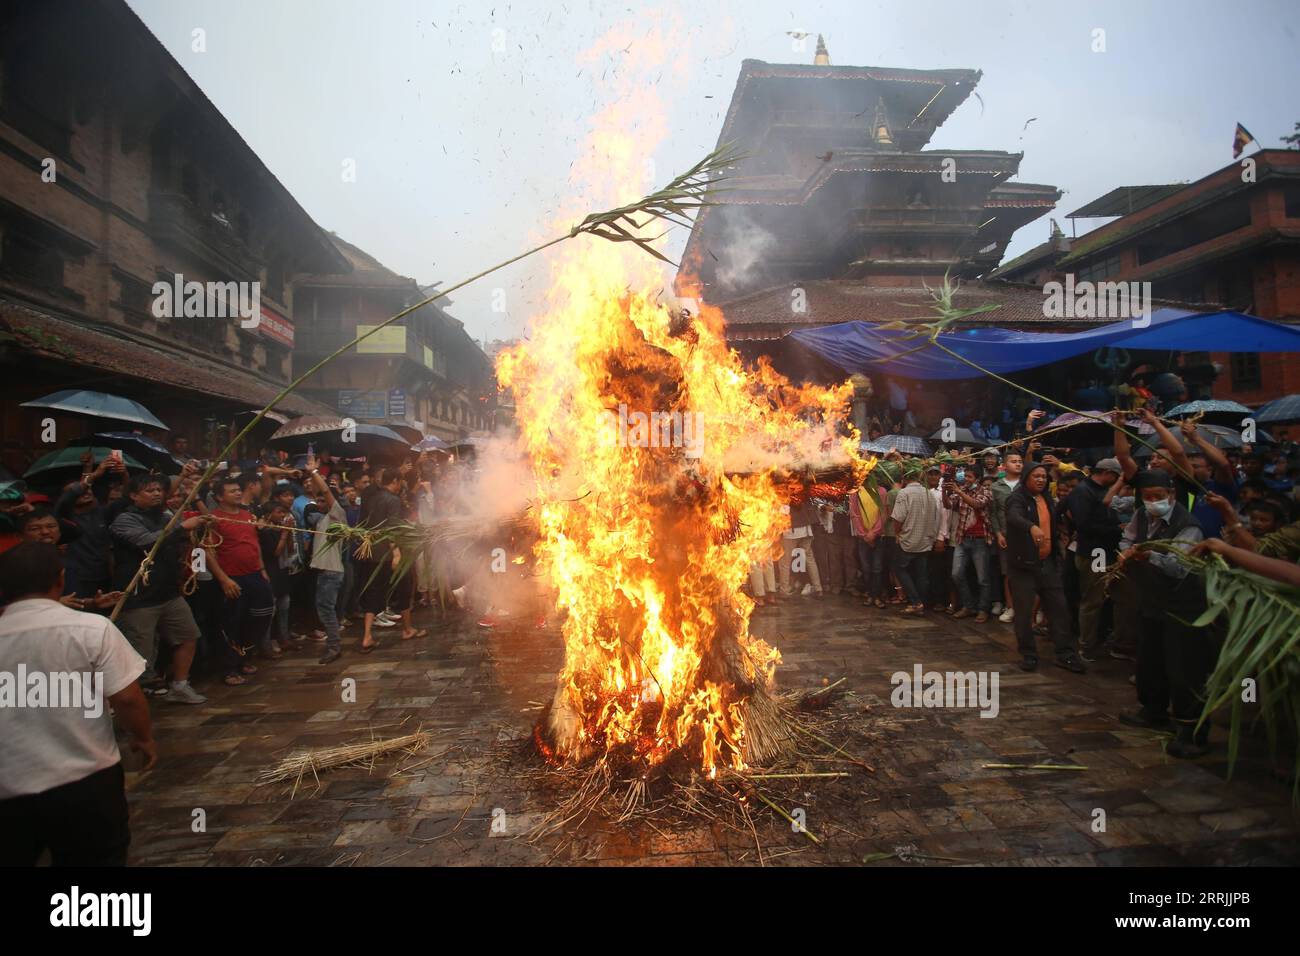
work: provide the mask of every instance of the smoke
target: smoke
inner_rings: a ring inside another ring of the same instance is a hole
[[[746,216],[733,216],[720,235],[717,248],[711,250],[719,259],[716,271],[716,277],[719,284],[728,290],[751,285],[762,277],[763,270],[762,265],[778,243],[776,236]]]

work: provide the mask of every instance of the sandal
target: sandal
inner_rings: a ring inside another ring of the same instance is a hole
[[[223,678],[223,683],[228,686],[240,686],[248,683],[247,679],[237,674],[230,674]]]
[[[883,599],[878,597],[874,599],[874,607],[881,609],[886,609],[886,604]]]
[[[362,643],[359,648],[359,653],[366,654],[372,653],[375,649],[379,647],[380,643],[379,641],[375,641],[368,645]]]
[[[419,629],[412,632],[409,636],[404,634],[401,638],[402,641],[407,641],[419,638],[423,638],[427,636],[427,629]]]
[[[257,673],[258,669],[255,664],[248,663],[240,665],[240,673],[244,675],[249,675]]]
[[[915,615],[919,615],[925,613],[925,607],[923,603],[918,605],[910,605],[902,609],[902,614]]]

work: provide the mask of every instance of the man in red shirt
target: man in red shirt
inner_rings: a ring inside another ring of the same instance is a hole
[[[246,677],[258,670],[248,659],[251,650],[262,645],[267,635],[275,609],[275,602],[269,578],[263,564],[256,519],[243,505],[244,480],[226,477],[214,480],[213,490],[216,506],[213,512],[213,529],[220,541],[217,546],[206,550],[207,567],[220,586],[224,597],[221,618],[225,675],[224,682],[232,686],[246,683]]]

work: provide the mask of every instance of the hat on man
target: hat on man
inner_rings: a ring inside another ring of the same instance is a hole
[[[1092,471],[1094,474],[1099,471],[1108,471],[1119,475],[1123,475],[1123,470],[1117,458],[1111,457],[1100,460],[1093,466]]]
[[[1173,488],[1172,476],[1162,469],[1148,469],[1137,474],[1135,483],[1138,490],[1154,487]]]

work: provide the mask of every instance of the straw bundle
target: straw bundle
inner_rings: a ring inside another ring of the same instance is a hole
[[[414,755],[428,746],[430,739],[429,734],[418,730],[414,733],[384,740],[371,740],[362,744],[354,744],[298,751],[286,757],[277,765],[262,772],[257,781],[259,785],[293,779],[295,793],[305,775],[310,773],[319,786],[318,773],[330,769],[353,766],[372,766],[379,757],[399,751]]]

